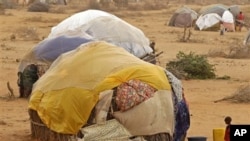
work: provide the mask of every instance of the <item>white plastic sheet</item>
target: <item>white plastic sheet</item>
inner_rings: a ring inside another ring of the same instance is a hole
[[[119,18],[114,15],[111,14],[104,11],[91,9],[81,12],[77,13],[65,19],[57,25],[53,27],[52,26],[51,32],[48,36],[48,38],[55,37],[62,35],[66,32],[71,31],[75,31],[75,29],[98,17],[105,16],[113,17],[114,18]]]
[[[211,14],[202,15],[197,19],[196,24],[199,28],[201,30],[211,27],[216,24],[220,22],[221,20],[222,22],[222,19],[218,14],[214,13],[209,13]]]
[[[66,19],[60,23],[56,26],[52,28],[51,32],[47,38],[50,38],[62,35],[74,36],[87,37],[91,39],[105,41],[113,44],[119,47],[123,48],[132,54],[140,58],[140,57],[144,56],[153,52],[152,48],[149,46],[150,42],[148,38],[144,35],[143,31],[136,27],[117,17],[113,15],[103,11],[97,10],[88,10],[76,14]]]
[[[222,21],[226,23],[234,23],[234,19],[233,15],[230,11],[226,10],[223,14],[222,17]]]

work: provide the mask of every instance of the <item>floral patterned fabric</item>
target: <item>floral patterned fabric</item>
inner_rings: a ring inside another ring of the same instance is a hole
[[[137,80],[133,79],[135,80],[130,80],[127,82],[123,83],[117,87],[117,94],[115,100],[118,107],[120,111],[125,111],[137,105],[153,96],[153,95],[156,91],[156,89],[145,83],[139,80]]]

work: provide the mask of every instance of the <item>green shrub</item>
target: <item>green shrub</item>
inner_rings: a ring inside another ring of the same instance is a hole
[[[176,56],[177,60],[174,61],[170,61],[170,62],[166,64],[166,69],[173,73],[174,74],[180,79],[184,79],[182,78],[189,79],[211,79],[216,77],[215,72],[214,74],[215,70],[214,65],[209,64],[207,59],[205,56],[201,55],[197,55],[193,52],[191,52],[188,54],[182,53],[184,52],[179,52]]]

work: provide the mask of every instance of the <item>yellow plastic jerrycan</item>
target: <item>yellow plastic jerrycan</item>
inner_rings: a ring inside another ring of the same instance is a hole
[[[213,129],[213,141],[224,141],[225,128],[224,130],[224,128],[215,128],[217,129]]]

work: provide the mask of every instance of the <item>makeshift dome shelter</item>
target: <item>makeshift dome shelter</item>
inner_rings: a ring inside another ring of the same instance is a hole
[[[140,29],[111,14],[98,10],[88,10],[76,14],[66,19],[60,23],[56,26],[52,28],[50,35],[47,37],[54,37],[60,35],[68,35],[90,37],[96,40],[101,40],[106,41],[120,47],[124,47],[127,51],[140,58],[149,54],[152,54],[153,50],[150,46],[150,42],[149,40]]]
[[[80,131],[84,136],[84,141],[95,140],[129,140],[130,137],[139,136],[150,140],[155,139],[170,141],[175,131],[175,114],[178,109],[175,109],[183,99],[182,87],[178,87],[176,81],[167,77],[165,69],[142,60],[129,53],[125,50],[107,42],[100,41],[84,44],[72,51],[63,54],[53,63],[49,69],[35,84],[29,102],[29,112],[31,119],[31,125],[32,135],[42,141],[48,140],[59,141],[66,140],[74,136]],[[175,87],[172,88],[171,82]],[[185,114],[189,116],[187,111]]]
[[[43,75],[49,67],[52,62],[59,56],[64,53],[72,50],[78,47],[79,45],[92,41],[92,40],[80,37],[59,36],[59,37],[52,38],[46,39],[42,41],[37,45],[28,51],[20,61],[17,74],[18,76],[17,85],[18,83],[20,97],[27,98],[29,97],[34,83],[39,79],[39,77]],[[37,69],[32,69],[32,68],[36,68]]]
[[[31,12],[48,12],[50,8],[49,4],[44,3],[39,1],[34,1],[36,2],[31,3],[28,8],[28,11]]]
[[[238,5],[234,5],[228,6],[221,4],[211,4],[213,5],[209,5],[201,8],[199,12],[200,15],[203,15],[211,13],[215,13],[222,17],[223,13],[227,10],[231,10],[229,11],[233,14],[234,18],[237,16],[240,11],[240,7]]]
[[[234,5],[228,6],[221,4],[215,4],[207,6],[206,6],[202,8],[201,9],[199,12],[200,16],[198,19],[200,20],[198,21],[197,19],[196,25],[208,25],[205,27],[207,28],[203,28],[199,27],[200,30],[207,29],[209,28],[215,30],[219,30],[220,26],[220,22],[221,22],[226,29],[228,30],[226,31],[232,31],[236,30],[234,28],[235,18],[239,12],[240,10],[239,6],[238,5]],[[218,20],[221,18],[221,21],[219,21]],[[217,17],[220,16],[220,18]],[[206,27],[208,26],[209,24],[209,27]],[[215,15],[216,14],[218,15]]]
[[[193,21],[197,19],[198,17],[198,13],[190,8],[185,6],[175,11],[175,12],[172,16],[170,20],[168,25],[170,26],[183,27],[192,27],[193,25]]]

